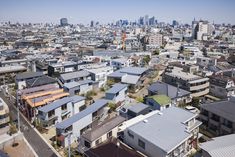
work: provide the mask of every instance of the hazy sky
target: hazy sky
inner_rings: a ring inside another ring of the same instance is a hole
[[[150,16],[155,16],[158,21],[170,22],[174,19],[184,23],[191,23],[194,17],[197,19],[203,19],[218,23],[230,23],[235,24],[235,0],[0,0],[0,21],[27,22],[48,22],[59,23],[59,19],[63,17],[67,17],[70,23],[89,23],[91,20],[103,22],[114,22],[120,19],[136,20],[141,16],[147,14]]]

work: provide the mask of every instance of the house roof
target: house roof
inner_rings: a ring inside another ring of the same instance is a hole
[[[124,73],[136,75],[140,75],[144,73],[144,72],[148,70],[147,68],[135,67],[126,67],[119,70],[121,73]]]
[[[114,128],[121,124],[121,123],[125,121],[125,118],[120,116],[119,116],[109,119],[108,120],[103,122],[102,124],[95,127],[94,127],[90,130],[81,136],[83,136],[83,137],[91,142],[97,139],[103,135],[107,133],[113,129]]]
[[[102,99],[97,100],[95,103],[94,103],[89,106],[84,110],[65,120],[61,122],[56,124],[56,128],[64,129],[70,126],[74,123],[85,117],[90,114],[91,114],[101,108],[107,105],[108,104],[108,100]]]
[[[171,101],[171,100],[168,96],[164,95],[153,95],[155,96],[151,96],[147,97],[150,98],[157,102],[158,104],[162,105],[166,105],[170,103]]]
[[[78,87],[82,85],[90,83],[94,83],[94,81],[90,80],[82,80],[84,81],[73,82],[65,83],[64,86],[65,87],[69,89],[76,87]]]
[[[132,105],[127,109],[135,113],[138,113],[148,108],[149,108],[149,106],[145,104],[141,103],[137,103],[137,104]]]
[[[171,107],[162,111],[161,114],[159,112],[154,114],[146,119],[135,124],[130,126],[128,130],[136,134],[142,138],[157,146],[167,153],[171,152],[173,149],[186,140],[192,136],[186,130],[186,126],[183,124],[187,121],[195,117],[196,115],[190,112],[180,108],[176,107]]]
[[[16,80],[28,79],[42,76],[45,75],[41,72],[26,72],[22,73],[16,75]]]
[[[113,85],[112,88],[111,88],[107,91],[105,92],[111,94],[115,94],[119,92],[125,88],[127,88],[127,85],[125,84],[117,83]]]
[[[42,76],[28,80],[26,82],[27,86],[30,87],[35,87],[43,85],[52,84],[57,82],[57,80],[51,77],[44,75]]]
[[[215,157],[230,157],[235,156],[235,134],[231,134],[231,135],[222,136],[214,138],[212,140],[201,144],[201,148],[210,154],[210,156]]]
[[[86,77],[90,75],[91,74],[87,71],[83,70],[79,71],[69,73],[61,74],[60,77],[64,80],[69,80],[77,78]]]
[[[161,95],[162,94],[166,95],[172,99],[176,98],[177,96],[177,91],[178,91],[177,87],[173,86],[163,82],[158,81],[154,83],[149,86],[148,89],[150,91],[153,93]],[[179,88],[179,92],[178,97],[183,97],[191,94],[187,91]]]
[[[207,104],[203,104],[202,103],[201,108],[213,113],[224,118],[233,122],[235,122],[235,101],[229,100],[225,100],[227,101],[220,101]]]
[[[75,95],[75,96],[70,97],[66,97],[55,101],[54,102],[40,108],[38,110],[42,112],[46,113],[57,108],[61,107],[61,106],[70,102],[78,102],[84,100],[85,100],[85,98],[80,96]]]

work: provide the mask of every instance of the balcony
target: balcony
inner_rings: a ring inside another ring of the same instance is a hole
[[[232,133],[232,128],[227,126],[223,124],[221,125],[221,129],[222,129],[229,133]]]
[[[5,117],[7,118],[0,119],[0,125],[8,123],[10,120],[10,118],[9,117]]]
[[[205,115],[202,113],[198,116],[205,121],[208,121],[209,117],[208,119],[208,115]]]
[[[209,88],[208,88],[204,90],[199,92],[193,93],[190,95],[193,97],[200,97],[205,95],[209,93]]]
[[[219,121],[216,120],[212,118],[209,120],[210,123],[216,126],[220,125],[219,124]]]
[[[199,85],[192,86],[190,87],[190,91],[198,90],[206,88],[210,87],[209,86],[209,82],[207,82],[207,83]]]

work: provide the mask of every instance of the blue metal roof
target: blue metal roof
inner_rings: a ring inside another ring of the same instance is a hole
[[[94,103],[89,106],[84,110],[65,120],[61,122],[56,124],[56,128],[63,129],[65,129],[70,126],[74,123],[87,116],[88,115],[93,113],[99,109],[105,106],[106,104],[107,106],[108,100],[102,99],[100,99],[98,100]]]
[[[117,83],[115,84],[114,84],[112,88],[111,88],[107,91],[106,92],[106,93],[115,94],[119,92],[128,86],[125,84]]]
[[[61,106],[70,102],[75,102],[73,103],[78,102],[86,99],[84,97],[75,95],[75,96],[70,97],[66,97],[55,101],[54,102],[40,108],[39,107],[39,111],[46,113],[57,108],[61,107]]]
[[[144,73],[144,72],[148,70],[147,68],[135,67],[126,67],[122,69],[120,69],[121,74],[122,73],[124,73],[136,75],[140,75]]]

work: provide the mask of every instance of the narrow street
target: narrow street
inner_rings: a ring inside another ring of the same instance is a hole
[[[20,113],[20,120],[21,130],[23,133],[25,137],[29,143],[38,155],[40,157],[57,157],[57,156],[45,142],[35,131],[28,123],[23,117]],[[2,92],[0,92],[0,97],[8,104],[10,112],[10,116],[15,120],[17,119],[17,110],[15,106],[14,105],[13,106],[14,102],[10,102],[7,97],[6,98]]]

